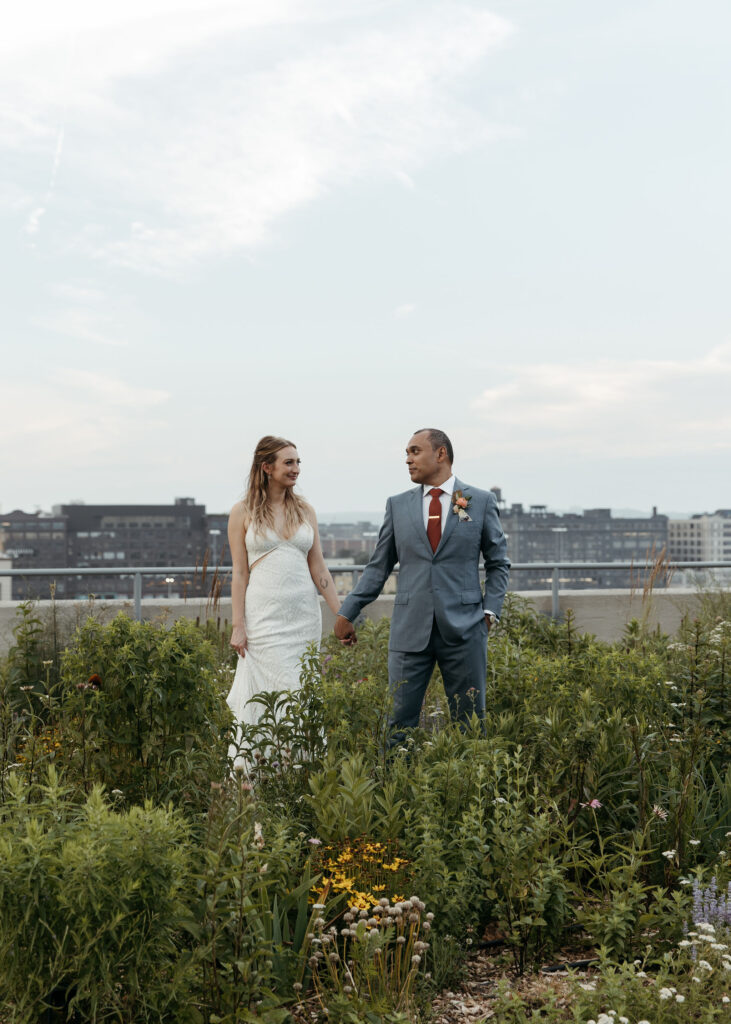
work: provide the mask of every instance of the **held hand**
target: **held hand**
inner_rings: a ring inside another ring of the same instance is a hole
[[[335,619],[334,631],[335,635],[344,646],[351,646],[358,642],[353,624],[346,618],[338,613]]]
[[[233,628],[230,644],[232,648],[237,651],[240,657],[244,657],[247,647],[247,639],[245,627],[241,625]]]

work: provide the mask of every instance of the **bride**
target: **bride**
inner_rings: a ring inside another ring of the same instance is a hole
[[[323,557],[314,509],[293,491],[300,472],[300,461],[295,444],[281,437],[265,436],[256,445],[245,498],[234,506],[229,516],[228,537],[233,563],[232,586],[232,634],[230,642],[239,655],[234,681],[227,700],[237,723],[256,724],[262,712],[262,705],[250,699],[263,692],[290,690],[299,688],[300,661],[308,644],[321,640],[321,617],[318,590],[334,614],[340,610],[334,583]],[[240,763],[237,747],[231,746],[231,756]]]

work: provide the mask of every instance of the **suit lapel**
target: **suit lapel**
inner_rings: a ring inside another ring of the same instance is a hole
[[[448,512],[444,529],[438,546],[436,550],[435,554],[439,553],[451,535],[455,527],[455,523],[459,517],[453,513],[454,493],[464,487],[459,480],[455,478],[454,490],[450,500],[450,507]]]
[[[415,530],[419,536],[423,538],[423,542],[430,556],[433,555],[432,549],[427,536],[423,518],[423,488],[420,484],[412,493],[410,501],[410,511]]]

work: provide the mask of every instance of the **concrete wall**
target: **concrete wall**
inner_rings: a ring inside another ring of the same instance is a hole
[[[563,616],[570,607],[574,614],[579,630],[593,633],[601,639],[611,641],[619,639],[627,622],[634,618],[644,620],[650,628],[659,627],[669,635],[676,631],[684,614],[694,615],[699,606],[699,598],[696,590],[678,588],[658,591],[644,604],[640,595],[626,590],[579,590],[567,592],[560,597],[560,609]],[[230,600],[222,601],[217,609],[211,609],[205,601],[174,599],[143,600],[142,613],[144,620],[170,621],[179,617],[194,619],[218,618],[222,622],[230,622],[231,614]],[[56,613],[62,634],[70,632],[90,614],[105,622],[121,611],[131,616],[134,612],[131,601],[56,601]],[[12,628],[16,621],[17,602],[0,600],[0,654],[5,654],[13,642]],[[365,617],[373,619],[392,615],[394,597],[387,594],[365,609]],[[551,595],[547,591],[522,593],[540,613],[551,615]],[[332,630],[333,616],[323,603],[323,632]],[[50,612],[50,601],[38,602],[37,611],[43,618]]]
[[[7,570],[12,569],[13,563],[12,559],[3,557],[0,553],[0,602],[6,601],[10,601],[12,593],[12,578],[8,576],[2,577],[2,570]]]

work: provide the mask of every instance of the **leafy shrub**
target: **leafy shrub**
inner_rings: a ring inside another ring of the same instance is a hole
[[[160,1019],[160,1013],[175,1010],[180,1021],[188,1018],[179,1002],[177,950],[174,937],[186,915],[184,894],[190,854],[187,829],[180,816],[172,810],[153,809],[149,804],[119,813],[109,807],[97,786],[82,805],[72,804],[51,767],[46,785],[32,789],[13,778],[0,823],[0,1006],[12,1007],[10,1020],[20,1023],[38,1019],[46,1006],[78,1013],[83,1020],[98,1021],[111,1017],[126,1022]]]
[[[210,780],[225,775],[230,714],[222,698],[216,674],[216,654],[212,643],[198,626],[182,618],[167,629],[161,624],[136,622],[121,613],[107,626],[90,619],[76,632],[72,647],[63,653],[61,673],[64,750],[61,759],[86,788],[99,781],[110,789],[121,789],[128,801],[149,797],[160,801],[175,795],[184,801],[196,801],[196,790],[207,795]]]
[[[274,988],[291,996],[306,927],[307,899],[313,882],[308,861],[302,859],[300,842],[292,838],[285,825],[258,822],[256,805],[249,797],[250,786],[240,776],[232,788],[215,785],[199,850],[199,861],[191,881],[192,916],[187,926],[193,940],[194,994],[206,1021],[228,1024],[264,1019],[274,1024],[287,1018]],[[289,936],[289,950],[283,948],[284,936]]]

